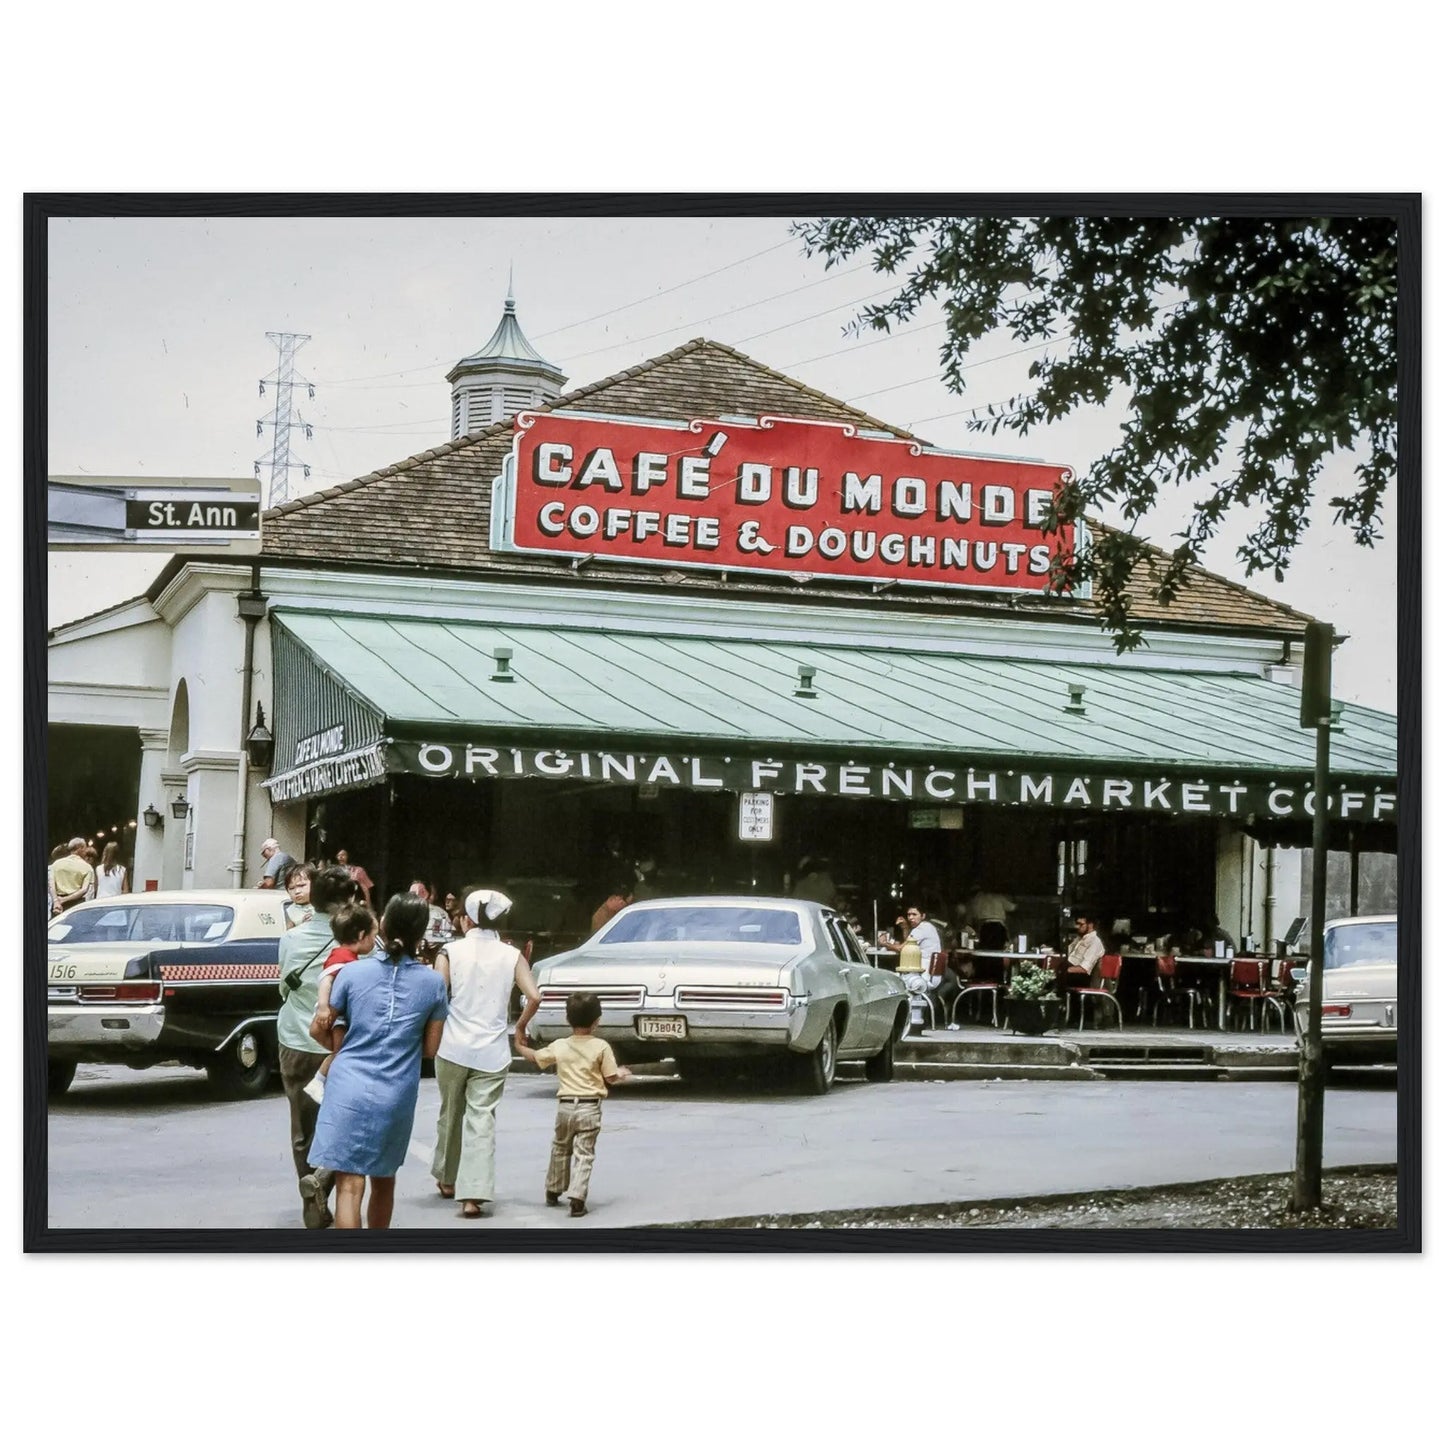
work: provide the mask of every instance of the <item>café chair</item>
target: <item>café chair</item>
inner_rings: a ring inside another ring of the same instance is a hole
[[[1261,1032],[1271,1011],[1277,1017],[1281,1033],[1289,1032],[1292,1026],[1294,989],[1291,963],[1287,960],[1267,960],[1262,960]]]
[[[937,951],[930,956],[927,968],[922,976],[924,983],[922,997],[928,1008],[931,1029],[937,1029],[944,1012],[939,995],[943,980],[949,969],[949,955],[947,951]]]
[[[986,995],[991,1006],[993,1027],[997,1028],[999,1024],[998,1000],[1004,988],[1005,961],[1000,959],[975,959],[973,961],[973,976],[965,981],[953,1001],[950,1023],[957,1021],[960,1008],[971,996],[975,1001],[975,1009],[982,996]]]
[[[1099,987],[1082,987],[1069,989],[1069,1000],[1078,999],[1079,1031],[1083,1030],[1088,1011],[1087,1005],[1090,1000],[1107,1000],[1113,1007],[1116,1014],[1117,1025],[1122,1031],[1122,1009],[1117,996],[1118,983],[1122,969],[1122,957],[1117,954],[1105,954],[1100,960],[1099,968],[1101,983]]]
[[[1160,955],[1156,957],[1153,988],[1145,992],[1144,998],[1150,1006],[1150,1022],[1157,1026],[1161,1013],[1183,1005],[1187,1011],[1187,1025],[1191,1030],[1195,1027],[1194,1016],[1197,1004],[1202,1018],[1208,1018],[1207,1006],[1200,990],[1179,981],[1177,960],[1171,955]]]
[[[1068,961],[1065,955],[1053,953],[1047,956],[1044,965],[1054,972],[1056,981],[1056,987],[1060,987],[1068,972]]]
[[[1263,1013],[1266,994],[1262,981],[1261,965],[1258,960],[1235,957],[1230,966],[1227,999],[1227,1020],[1235,1018],[1242,1008],[1248,1029],[1254,1030],[1256,1006]]]

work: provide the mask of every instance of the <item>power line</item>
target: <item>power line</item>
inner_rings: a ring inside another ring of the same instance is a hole
[[[574,354],[566,358],[569,364],[585,358],[631,346],[692,329],[743,311],[776,301],[812,288],[838,276],[850,274],[867,268],[860,265],[845,272],[833,272],[817,280],[793,287],[755,301],[744,303],[706,317],[675,325],[656,332],[638,337],[630,337],[624,340],[586,352]],[[815,315],[825,315],[848,306],[857,305],[858,301],[849,301],[826,309]],[[806,317],[787,325],[796,325],[816,317]],[[768,335],[772,332],[760,332],[756,336]],[[787,329],[786,325],[773,330]],[[877,291],[873,296],[885,294]],[[864,297],[859,300],[866,300],[872,297]],[[748,337],[743,340],[750,340],[756,337]]]
[[[980,403],[971,408],[966,408],[910,421],[909,429],[937,420],[974,415],[980,412],[986,412],[988,407],[1006,405],[1013,402],[1026,402],[1039,394],[1035,391],[1021,395],[1017,395],[991,402]],[[1012,410],[1002,413],[1003,418],[1019,414],[1023,406],[1017,406]]]
[[[852,307],[886,294],[895,289],[892,285],[883,289],[810,315],[742,338],[739,344],[744,344],[797,326],[833,313],[846,307]]]
[[[380,385],[373,385],[350,383],[327,383],[333,387],[345,385],[351,390],[378,390],[417,389],[434,386],[439,383],[435,378],[431,381],[411,383],[397,382]],[[414,368],[418,370],[435,370],[432,368]],[[410,374],[403,372],[399,372],[395,375]]]
[[[757,259],[791,244],[790,237],[771,246],[697,276],[689,278],[672,286],[577,322],[537,334],[534,339],[541,340],[609,316],[615,315],[680,290]],[[370,374],[353,378],[329,380],[324,384],[332,387],[413,374],[422,371],[430,371],[447,364],[443,358],[428,365],[402,369],[393,372]],[[703,324],[695,322],[686,325]],[[595,353],[581,353],[585,356]]]
[[[915,336],[921,332],[936,329],[946,324],[946,318],[938,321],[917,326],[910,326],[907,330],[889,331],[871,341],[861,342],[856,345],[840,347],[814,357],[781,363],[781,368],[787,368],[807,365],[842,354],[851,354],[888,341],[902,339],[906,336]]]
[[[1055,338],[1027,347],[1019,348],[990,357],[982,358],[959,367],[958,371],[966,371],[1041,349],[1056,344]],[[865,398],[879,395],[917,385],[927,381],[938,381],[942,378],[936,371],[925,376],[906,382],[898,383],[844,399],[851,403]]]
[[[774,245],[701,275],[682,282],[651,295],[579,321],[539,334],[536,339],[541,340],[613,315],[693,285],[789,245],[791,237]]]
[[[313,431],[336,433],[369,432],[382,432],[395,429],[415,428],[435,424],[444,424],[450,419],[444,416],[436,418],[407,419],[390,423],[380,423],[345,426],[313,424]]]

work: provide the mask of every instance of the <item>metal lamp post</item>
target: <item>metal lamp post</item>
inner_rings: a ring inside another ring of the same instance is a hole
[[[1332,627],[1325,623],[1311,623],[1307,626],[1300,721],[1302,727],[1316,730],[1316,754],[1312,840],[1311,934],[1307,1025],[1300,1059],[1296,1162],[1291,1205],[1297,1211],[1318,1209],[1321,1199],[1325,1067],[1321,1039],[1324,933],[1326,902],[1328,850]]]

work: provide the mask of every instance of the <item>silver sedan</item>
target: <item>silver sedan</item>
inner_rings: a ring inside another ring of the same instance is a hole
[[[894,973],[872,966],[843,919],[834,910],[802,900],[749,897],[696,897],[650,900],[629,905],[579,948],[547,959],[535,969],[542,1003],[530,1030],[543,1044],[568,1033],[564,1007],[571,992],[596,993],[603,1011],[596,1035],[609,1041],[622,1062],[674,1058],[685,1074],[699,1078],[736,1061],[770,1055],[789,1059],[804,1092],[823,1093],[832,1085],[838,1061],[863,1060],[868,1079],[884,1082],[893,1076],[894,1045],[907,1023],[908,1000],[905,983]]]
[[[1390,915],[1341,919],[1324,925],[1323,988],[1321,1003],[1321,1039],[1327,1062],[1395,1062],[1397,1055],[1398,1020],[1397,947],[1397,918]],[[1308,1024],[1309,972],[1301,969],[1295,1003],[1297,1031],[1302,1038]]]

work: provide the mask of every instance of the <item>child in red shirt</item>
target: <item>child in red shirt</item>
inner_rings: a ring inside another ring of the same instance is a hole
[[[330,1046],[331,1031],[338,1013],[329,1004],[335,977],[342,967],[370,953],[374,949],[377,927],[376,919],[369,909],[359,904],[346,904],[337,909],[331,918],[331,928],[336,945],[327,956],[318,988],[318,1003],[308,1031],[317,1042]],[[329,1054],[303,1092],[319,1105],[324,1097],[325,1078],[335,1054]]]

